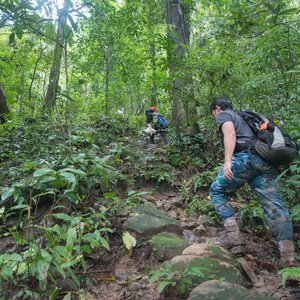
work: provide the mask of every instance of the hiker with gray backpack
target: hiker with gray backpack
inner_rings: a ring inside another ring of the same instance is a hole
[[[210,195],[216,211],[220,218],[224,221],[225,233],[219,240],[217,244],[228,249],[235,248],[235,254],[243,255],[243,241],[240,234],[239,226],[235,217],[233,209],[228,203],[229,197],[247,182],[254,189],[258,196],[266,217],[268,226],[274,236],[279,248],[280,254],[279,268],[283,268],[297,266],[295,258],[293,239],[293,228],[290,215],[284,205],[284,203],[276,188],[276,178],[278,175],[278,165],[289,163],[298,156],[299,149],[299,145],[291,140],[288,136],[284,136],[281,131],[276,125],[257,113],[246,112],[238,113],[234,111],[231,101],[225,97],[218,97],[211,105],[211,112],[215,119],[218,127],[222,136],[224,148],[224,164],[211,186],[210,191]]]
[[[154,136],[159,132],[161,136],[165,145],[169,143],[167,135],[167,130],[168,122],[163,116],[158,113],[156,106],[152,106],[147,110],[146,111],[146,124],[147,128],[146,128],[145,132],[148,132],[150,136],[150,141],[153,145],[154,143]]]

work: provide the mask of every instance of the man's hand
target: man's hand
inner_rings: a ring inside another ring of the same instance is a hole
[[[233,178],[233,174],[232,169],[231,171],[232,165],[231,160],[226,160],[224,163],[223,170],[225,179],[230,180],[234,179]]]

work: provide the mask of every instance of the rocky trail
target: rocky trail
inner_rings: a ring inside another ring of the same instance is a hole
[[[185,248],[192,247],[202,257],[207,257],[207,246],[212,245],[222,228],[205,225],[205,216],[184,217],[176,192],[171,190],[163,192],[157,191],[150,195],[146,195],[143,199],[145,211],[141,212],[143,222],[133,221],[134,217],[124,218],[124,228],[132,233],[137,238],[137,245],[130,256],[120,239],[115,239],[114,251],[103,256],[96,263],[92,259],[89,271],[94,281],[94,286],[88,290],[92,299],[186,299],[186,295],[179,295],[174,292],[174,288],[166,288],[164,293],[157,292],[158,283],[149,283],[149,270],[159,268],[163,261],[180,259],[184,258],[181,254]],[[240,258],[232,256],[226,251],[224,256],[221,255],[221,261],[234,260],[238,271],[232,282],[239,282],[248,289],[241,293],[244,299],[278,299],[285,300],[300,299],[299,280],[290,280],[283,288],[281,277],[278,271],[279,254],[269,236],[259,237],[249,230],[243,232],[243,237],[246,243],[246,255]],[[176,247],[171,247],[167,250],[157,249],[150,241],[158,234],[167,232],[180,238]],[[220,293],[216,298],[204,298],[200,294],[196,298],[187,299],[237,299],[239,298],[223,298]],[[210,290],[211,288],[203,287],[202,290]],[[166,218],[166,222],[161,222],[161,218]],[[299,232],[296,232],[296,238],[299,239]],[[189,261],[189,254],[185,254],[186,258]],[[263,298],[262,295],[268,296],[270,298]],[[253,296],[252,292],[259,292]],[[187,242],[182,244],[182,239]],[[235,291],[239,290],[235,286]],[[225,290],[230,288],[226,286]]]
[[[204,214],[188,215],[182,204],[180,192],[173,185],[163,184],[148,184],[143,182],[135,188],[140,195],[140,204],[115,213],[112,222],[113,232],[109,238],[110,251],[100,248],[95,248],[92,253],[84,257],[87,264],[86,271],[77,270],[81,277],[87,279],[82,281],[81,291],[84,290],[85,299],[94,300],[100,299],[111,300],[145,300],[186,299],[191,300],[204,299],[236,299],[261,299],[300,300],[300,282],[296,279],[289,279],[284,287],[278,267],[279,253],[269,234],[257,234],[247,227],[242,227],[242,234],[245,245],[246,254],[242,257],[238,257],[223,248],[217,247],[214,243],[222,231],[222,226],[208,223],[208,216]],[[71,293],[73,299],[83,299],[76,296],[79,287],[70,277],[58,282],[61,300],[67,293]],[[0,253],[12,253],[17,249],[13,238],[2,236],[0,243]],[[135,239],[135,244],[130,251],[125,246],[121,236],[127,231]],[[300,225],[294,224],[295,240],[300,240]],[[39,207],[38,212],[41,221],[49,207]],[[154,146],[148,146],[144,150],[151,152]],[[88,203],[91,205],[96,207],[97,203]],[[207,197],[207,191],[203,197]]]
[[[211,248],[222,231],[221,227],[215,227],[207,224],[207,216],[203,215],[187,216],[182,208],[178,192],[171,187],[163,187],[156,189],[149,187],[140,191],[150,193],[142,198],[144,208],[138,211],[138,216],[129,217],[130,213],[123,218],[122,228],[129,231],[137,239],[137,244],[131,255],[121,242],[121,236],[115,240],[115,251],[108,255],[105,262],[101,261],[96,265],[92,263],[90,271],[94,280],[94,285],[89,291],[93,299],[109,299],[113,300],[130,299],[134,300],[183,299],[195,300],[200,299],[265,299],[296,300],[300,299],[300,281],[291,279],[283,286],[281,275],[278,268],[279,253],[270,236],[258,236],[250,230],[245,228],[242,232],[246,253],[244,257],[235,257],[234,254],[224,250],[224,254],[216,256],[222,263],[229,262],[236,267],[237,273],[235,278],[230,278],[231,284],[239,283],[246,288],[239,292],[240,286],[224,286],[213,280],[215,276],[208,274],[207,278],[199,280],[200,285],[190,295],[191,288],[186,286],[186,292],[180,294],[173,285],[169,285],[162,293],[158,292],[159,281],[152,283],[149,279],[149,270],[159,270],[165,261],[170,261],[175,264],[182,259],[186,268],[189,260],[198,259],[190,256],[198,256],[203,258],[216,257]],[[166,239],[160,245],[156,237],[160,235],[167,235],[168,233],[174,236],[176,241],[165,247]],[[143,145],[144,151],[152,151],[154,145],[149,145],[146,141]],[[300,240],[300,229],[295,227],[295,239]],[[208,264],[209,269],[213,264]],[[193,281],[193,286],[198,285]],[[161,140],[159,146],[163,146]]]

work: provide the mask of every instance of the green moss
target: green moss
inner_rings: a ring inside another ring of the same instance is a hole
[[[181,238],[171,234],[167,233],[160,233],[152,238],[151,241],[153,247],[160,247],[171,246],[188,245],[187,240]]]
[[[187,246],[188,248],[189,243],[187,240],[176,236],[169,233],[164,232],[158,234],[151,239],[151,241],[153,249],[154,258],[158,261],[164,261],[172,258],[178,255],[182,254],[182,252]]]
[[[230,264],[215,258],[201,258],[196,257],[191,260],[179,262],[172,265],[172,271],[177,271],[181,273],[185,272],[185,270],[190,269],[194,267],[201,268],[204,274],[203,278],[199,279],[199,277],[195,277],[191,275],[191,279],[194,284],[198,284],[205,281],[212,279],[220,279],[225,280],[228,282],[234,283],[243,284],[244,282],[243,278],[239,270]]]

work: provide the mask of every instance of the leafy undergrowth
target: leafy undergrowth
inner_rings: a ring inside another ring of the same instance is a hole
[[[122,222],[128,210],[142,201],[144,195],[164,185],[174,188],[179,198],[182,214],[187,216],[199,214],[208,215],[207,224],[218,225],[219,220],[207,195],[207,191],[219,167],[218,161],[214,162],[212,154],[205,150],[205,139],[199,135],[196,140],[189,137],[182,138],[167,147],[150,147],[147,141],[121,116],[112,121],[106,118],[99,118],[90,125],[72,126],[68,124],[54,125],[45,120],[28,120],[25,124],[7,123],[1,127],[0,138],[2,149],[0,156],[1,203],[0,214],[0,297],[6,299],[12,298],[31,299],[70,299],[71,293],[75,298],[86,299],[86,292],[94,283],[91,268],[96,255],[101,258],[112,255],[109,260],[117,257],[123,232]],[[248,205],[242,194],[250,194],[247,190],[241,193],[237,206],[240,210],[246,227],[255,227],[258,233],[266,231],[262,210],[255,199]],[[135,257],[142,259],[138,264],[146,268],[145,261],[148,256],[144,253]],[[72,293],[64,286],[68,280],[72,282]],[[294,206],[294,217],[297,219],[299,206]]]
[[[0,283],[1,297],[33,298],[37,299],[48,298],[55,299],[61,297],[60,284],[63,279],[71,278],[78,288],[80,294],[80,287],[88,285],[88,277],[79,275],[87,270],[87,258],[98,249],[110,250],[110,240],[119,232],[117,215],[125,209],[139,203],[142,194],[136,190],[143,185],[153,185],[164,183],[177,187],[182,179],[182,171],[187,163],[176,157],[180,157],[175,148],[170,150],[158,148],[152,151],[144,151],[144,138],[138,135],[136,131],[128,125],[124,118],[120,117],[112,121],[106,118],[99,118],[90,126],[82,126],[73,127],[69,124],[54,125],[45,120],[27,120],[27,124],[6,123],[1,129],[0,137],[2,148],[0,156],[1,203],[0,215],[1,219],[0,228],[2,243],[0,259]],[[206,166],[203,162],[195,161],[195,165]]]

